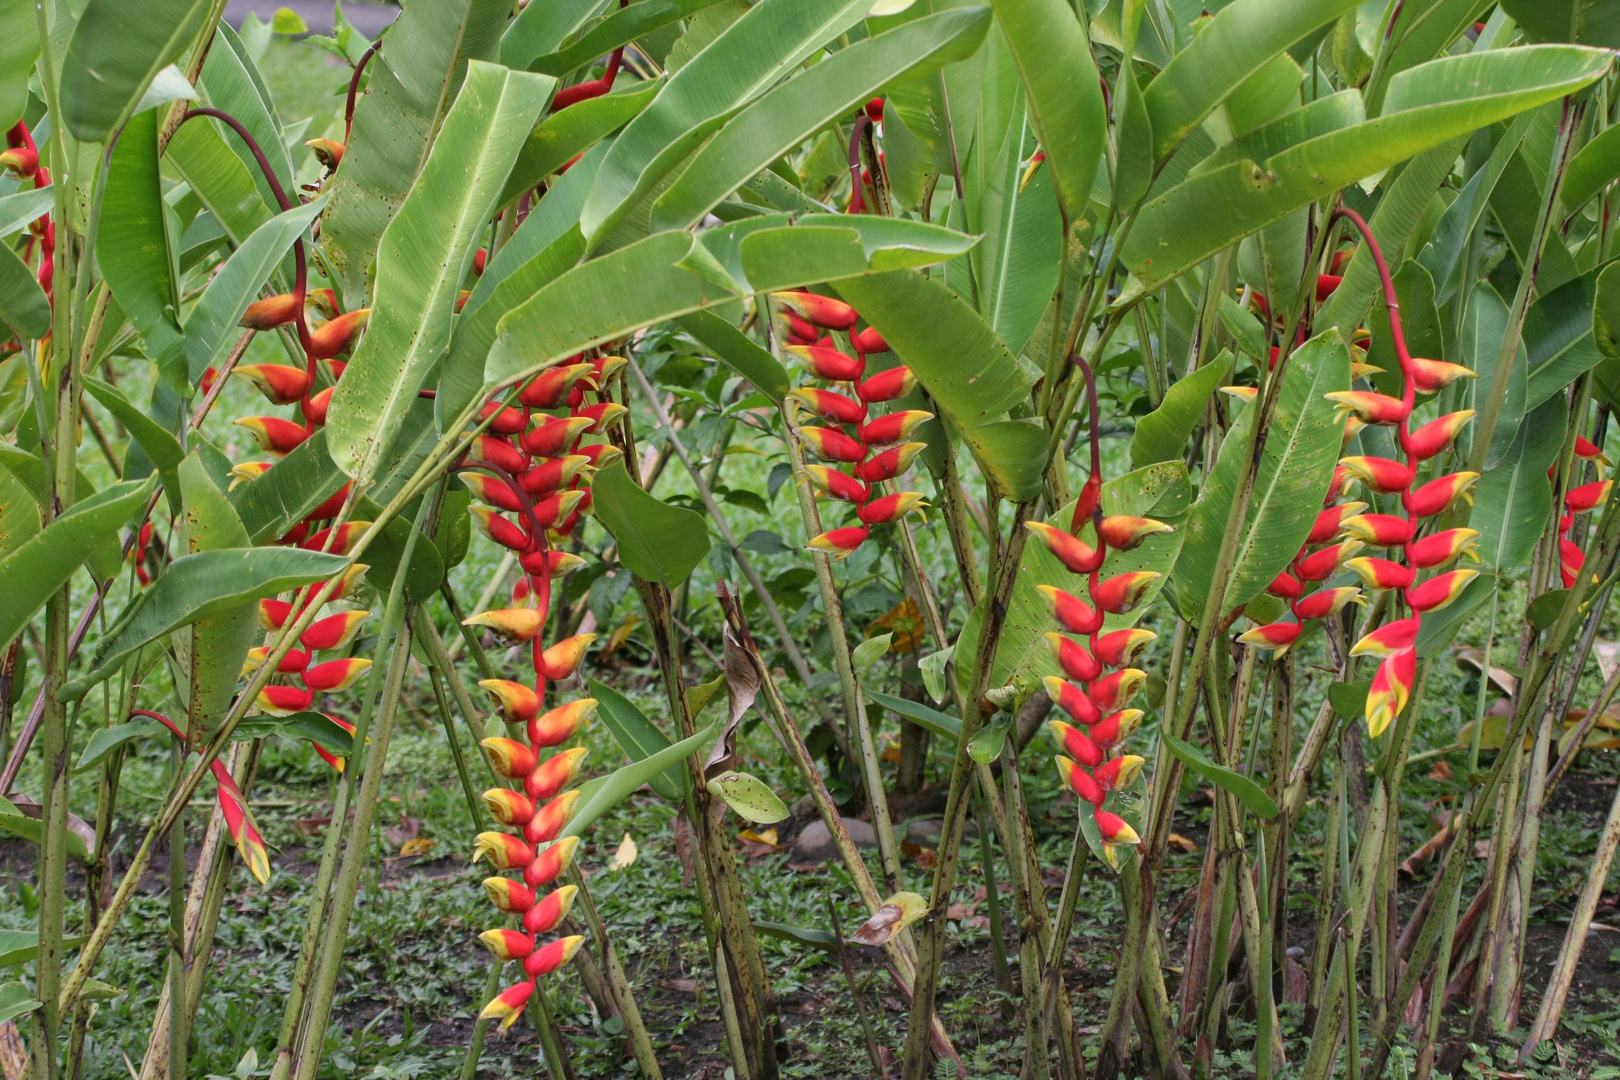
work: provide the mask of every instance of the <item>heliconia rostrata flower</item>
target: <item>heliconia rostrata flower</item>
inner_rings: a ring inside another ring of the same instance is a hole
[[[924,506],[920,492],[881,492],[878,486],[903,475],[926,444],[908,440],[918,427],[934,417],[922,410],[898,410],[871,416],[871,405],[893,401],[910,392],[917,380],[903,364],[866,376],[868,355],[889,351],[889,346],[874,329],[854,331],[860,314],[844,301],[807,292],[785,292],[772,295],[786,313],[787,352],[798,358],[811,376],[840,386],[837,390],[808,387],[797,388],[787,395],[799,409],[832,426],[801,425],[795,428],[808,453],[826,464],[808,464],[804,472],[819,496],[854,505],[857,523],[833,528],[809,540],[809,548],[842,560],[870,538],[871,528],[895,522]],[[845,332],[854,355],[842,353],[822,331]]]
[[[544,370],[517,389],[516,406],[490,402],[479,417],[489,423],[460,465],[460,478],[481,505],[470,508],[476,525],[496,543],[516,553],[523,570],[510,607],[474,614],[465,624],[487,629],[509,643],[529,645],[533,682],[489,678],[480,683],[513,735],[489,737],[482,743],[497,774],[521,788],[492,788],[482,795],[493,821],[519,833],[488,831],[477,836],[473,861],[486,860],[496,872],[521,871],[522,882],[494,875],[483,882],[486,893],[496,909],[521,916],[522,930],[492,929],[481,937],[498,959],[522,961],[526,979],[492,998],[480,1015],[511,1026],[535,993],[535,980],[560,968],[571,959],[584,939],[570,936],[541,943],[565,918],[578,888],[572,885],[546,890],[570,865],[579,837],[561,838],[581,793],[564,790],[578,775],[587,752],[582,746],[549,754],[581,732],[598,704],[593,698],[578,698],[547,708],[547,683],[572,677],[596,635],[582,634],[547,643],[544,636],[559,578],[584,564],[580,557],[554,549],[553,542],[571,536],[590,507],[590,478],[621,453],[611,443],[583,441],[602,436],[626,415],[626,408],[608,397],[608,381],[626,362],[618,356],[576,359]]]
[[[1084,580],[1086,598],[1050,585],[1038,586],[1061,630],[1045,636],[1063,676],[1046,676],[1044,688],[1054,703],[1073,723],[1054,719],[1048,725],[1063,753],[1055,758],[1061,778],[1092,810],[1109,864],[1119,866],[1119,848],[1138,844],[1141,838],[1122,818],[1101,808],[1111,793],[1128,785],[1142,769],[1143,758],[1118,751],[1140,723],[1145,713],[1128,705],[1146,682],[1146,673],[1130,665],[1157,635],[1142,628],[1126,628],[1104,633],[1105,614],[1125,614],[1140,604],[1159,574],[1135,570],[1103,578],[1102,569],[1110,550],[1129,550],[1172,527],[1149,518],[1103,514],[1101,460],[1093,410],[1091,472],[1078,497],[1068,530],[1047,522],[1026,522],[1026,527],[1066,569]],[[1089,394],[1096,394],[1088,368],[1086,372]]]

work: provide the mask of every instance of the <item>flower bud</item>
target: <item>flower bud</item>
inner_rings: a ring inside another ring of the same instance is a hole
[[[1477,559],[1474,549],[1480,533],[1472,528],[1457,528],[1431,534],[1412,543],[1408,553],[1408,561],[1417,569],[1428,569],[1464,555]]]
[[[582,454],[572,454],[558,457],[542,458],[518,476],[519,487],[532,496],[545,495],[567,487],[583,474],[589,466],[590,458]]]
[[[552,973],[568,963],[584,942],[583,936],[576,935],[556,939],[536,951],[523,962],[524,971],[533,979]]]
[[[303,426],[279,417],[248,417],[235,420],[235,424],[245,429],[252,435],[262,451],[280,457],[289,453],[304,441],[308,434]]]
[[[542,629],[541,614],[537,609],[525,607],[492,610],[475,615],[463,620],[463,625],[488,628],[505,643],[522,643],[533,639]]]
[[[874,498],[858,508],[857,516],[865,525],[885,524],[894,522],[912,512],[920,512],[920,508],[924,505],[921,492],[901,492]]]
[[[532,799],[539,801],[553,798],[575,778],[583,761],[589,752],[587,748],[575,747],[553,756],[540,764],[524,778],[524,792]]]
[[[865,502],[871,496],[870,488],[848,474],[828,466],[811,464],[805,466],[806,477],[816,488],[832,498],[857,504]]]
[[[1340,532],[1341,524],[1345,519],[1358,514],[1367,507],[1366,503],[1353,501],[1328,507],[1319,513],[1305,543],[1311,545],[1323,544],[1336,538]]]
[[[1126,668],[1093,680],[1088,689],[1088,695],[1102,712],[1111,712],[1126,706],[1146,682],[1146,673],[1136,668]]]
[[[532,889],[550,883],[566,870],[570,863],[581,838],[577,836],[569,836],[553,843],[538,853],[534,859],[524,870],[524,880]]]
[[[314,696],[310,691],[289,686],[268,685],[261,689],[255,700],[255,704],[261,713],[273,716],[288,716],[309,709]]]
[[[797,358],[804,367],[816,377],[835,382],[852,382],[860,379],[864,372],[865,366],[864,360],[844,354],[833,348],[814,345],[789,345],[783,350]]]
[[[541,706],[541,699],[534,689],[523,684],[507,680],[493,679],[480,681],[479,686],[489,693],[495,706],[508,724],[524,723],[537,715]]]
[[[1415,390],[1420,393],[1434,393],[1460,378],[1477,378],[1476,372],[1462,365],[1422,358],[1412,357],[1410,363]]]
[[[1461,410],[1440,417],[1424,425],[1410,435],[1409,440],[1413,456],[1420,461],[1435,457],[1447,448],[1475,414],[1475,410]]]
[[[1353,476],[1371,490],[1383,494],[1404,493],[1413,481],[1413,471],[1405,465],[1395,460],[1381,457],[1361,455],[1342,458],[1340,464]]]
[[[1412,583],[1413,571],[1408,567],[1387,559],[1371,557],[1359,557],[1346,561],[1345,567],[1351,570],[1361,579],[1364,588],[1370,591],[1404,589]]]
[[[1396,547],[1404,545],[1412,536],[1413,524],[1405,519],[1394,515],[1373,513],[1356,515],[1343,520],[1342,528],[1346,534],[1372,547]]]
[[[1110,812],[1098,810],[1094,815],[1099,832],[1105,841],[1110,844],[1126,846],[1140,844],[1140,838],[1134,829],[1120,817]]]
[[[794,430],[812,453],[823,460],[837,462],[859,462],[865,458],[867,449],[864,443],[836,429],[816,427],[799,427]]]
[[[231,482],[228,490],[233,490],[242,483],[254,481],[271,469],[273,462],[250,461],[234,464],[229,473],[235,478]]]
[[[302,675],[307,688],[317,692],[338,692],[351,687],[372,665],[372,660],[364,658],[349,658],[329,661],[311,666]]]
[[[523,981],[503,991],[489,1002],[479,1014],[479,1018],[486,1020],[499,1018],[501,1031],[510,1028],[521,1016],[536,986],[532,981]]]
[[[1363,636],[1351,649],[1351,656],[1370,655],[1386,657],[1412,647],[1416,640],[1419,628],[1416,618],[1404,618],[1386,624]]]
[[[910,468],[915,458],[928,444],[920,442],[909,442],[883,450],[855,467],[856,476],[870,484],[894,478],[903,474]]]
[[[1263,650],[1278,650],[1279,655],[1291,646],[1299,637],[1304,628],[1300,623],[1276,622],[1254,627],[1240,635],[1236,639],[1239,643]]]
[[[1030,521],[1025,523],[1025,528],[1042,540],[1048,548],[1071,573],[1087,575],[1100,567],[1105,557],[1105,551],[1094,548],[1062,529],[1044,522]]]
[[[623,451],[610,443],[595,443],[581,445],[575,448],[574,453],[586,457],[587,463],[592,469],[599,470],[623,458]]]
[[[1415,673],[1415,651],[1407,650],[1388,657],[1381,664],[1371,684],[1365,706],[1365,712],[1369,735],[1377,739],[1403,711],[1408,701]]]
[[[521,826],[533,819],[538,809],[532,800],[522,793],[503,788],[493,788],[485,791],[482,796],[491,815],[499,823],[508,826]],[[532,844],[535,840],[525,837]]]
[[[1140,772],[1145,763],[1145,759],[1136,755],[1123,755],[1105,762],[1093,770],[1093,779],[1107,791],[1116,791],[1128,786]]]
[[[934,418],[934,414],[923,410],[903,410],[872,418],[860,428],[861,440],[873,447],[881,447],[906,441],[920,425]]]
[[[1108,548],[1123,551],[1133,550],[1152,535],[1175,532],[1172,527],[1164,523],[1148,518],[1124,515],[1111,515],[1103,518],[1098,528],[1098,534]]]
[[[589,492],[575,489],[555,492],[533,503],[533,516],[537,525],[541,528],[551,528],[556,527],[573,513]]]
[[[332,395],[335,390],[335,386],[320,391],[312,396],[303,410],[306,420],[318,427],[325,425]]]
[[[1110,750],[1135,732],[1145,714],[1144,710],[1128,708],[1113,713],[1105,717],[1089,729],[1088,735],[1097,745],[1105,750]]]
[[[847,330],[852,328],[860,317],[854,307],[840,300],[804,291],[784,291],[770,294],[772,298],[794,313],[818,327],[831,330]]]
[[[481,859],[487,859],[494,869],[501,871],[526,868],[535,858],[534,848],[518,837],[505,833],[492,831],[478,833],[473,860],[475,864]]]
[[[492,929],[478,935],[497,959],[503,961],[523,960],[533,951],[533,941],[528,935],[517,931],[505,929]]]
[[[533,845],[553,841],[567,824],[575,805],[582,794],[580,788],[561,794],[540,808],[523,827],[524,838]]]
[[[491,902],[496,908],[504,912],[521,914],[533,907],[536,900],[534,892],[523,884],[503,877],[488,877],[482,883]]]
[[[333,526],[315,533],[298,545],[305,550],[326,552],[330,554],[345,555],[349,553],[372,523],[368,521],[351,521],[338,526]]]
[[[1576,544],[1563,537],[1560,541],[1560,573],[1564,588],[1568,589],[1573,587],[1584,564],[1584,554]]]
[[[812,550],[827,554],[835,560],[843,560],[869,538],[870,529],[867,525],[836,528],[823,533],[811,539],[806,546]]]
[[[594,370],[590,363],[574,363],[551,367],[541,372],[524,385],[518,395],[519,401],[532,409],[549,409],[559,407],[576,384]]]
[[[866,405],[837,392],[810,387],[791,390],[786,396],[803,405],[806,409],[822,419],[829,422],[854,425],[863,422],[868,414]]]
[[[1103,624],[1103,615],[1088,605],[1077,596],[1049,585],[1037,585],[1037,589],[1047,601],[1055,619],[1069,633],[1089,635],[1099,630]]]
[[[1401,399],[1374,392],[1349,390],[1329,393],[1323,396],[1336,404],[1336,415],[1340,417],[1353,416],[1366,425],[1397,424],[1409,415],[1411,409]]]
[[[370,308],[361,308],[338,316],[310,332],[310,354],[316,359],[331,359],[349,350],[357,334],[369,321]]]
[[[345,149],[345,144],[326,138],[316,138],[307,140],[305,144],[311,151],[325,170],[329,172],[335,171],[341,163]]]
[[[1284,570],[1268,585],[1265,591],[1271,595],[1284,599],[1292,600],[1298,597],[1302,591],[1302,586],[1299,580]]]
[[[511,513],[519,513],[522,508],[522,503],[518,496],[503,480],[486,474],[468,471],[460,474],[461,481],[477,500]]]
[[[1302,582],[1312,582],[1324,580],[1329,577],[1356,552],[1364,546],[1359,541],[1347,540],[1295,560],[1294,567],[1296,573]]]
[[[1565,496],[1565,506],[1574,513],[1590,511],[1606,500],[1613,485],[1613,481],[1601,481],[1576,487],[1567,492]]]
[[[259,622],[262,628],[267,631],[276,631],[281,629],[288,619],[294,612],[291,604],[285,601],[273,599],[261,599],[258,606]]]
[[[582,406],[575,410],[575,415],[591,419],[591,425],[585,430],[585,434],[603,434],[619,423],[629,410],[625,405],[609,401]]]
[[[545,748],[559,745],[571,738],[585,726],[599,704],[594,698],[582,698],[557,707],[531,720],[528,726],[528,734],[531,744],[537,748]]]
[[[870,326],[851,335],[852,346],[859,352],[866,355],[880,354],[891,351],[889,345],[880,333],[874,328]],[[868,396],[866,400],[880,400]]]
[[[1444,476],[1428,482],[1406,496],[1403,500],[1406,509],[1415,519],[1433,516],[1446,510],[1459,498],[1466,499],[1471,506],[1473,499],[1470,490],[1480,477],[1478,473],[1465,471]]]
[[[557,680],[567,678],[577,670],[585,655],[586,651],[597,635],[593,633],[576,635],[558,642],[543,651],[538,659],[537,672],[546,679]]]
[[[1070,786],[1080,798],[1094,806],[1099,806],[1106,798],[1107,792],[1082,768],[1074,761],[1067,757],[1058,754],[1055,759],[1061,780]]]
[[[294,648],[286,654],[276,668],[277,673],[290,674],[301,672],[308,664],[308,654]],[[244,678],[261,667],[268,657],[271,649],[261,646],[248,649],[239,675]]]
[[[551,457],[565,453],[595,422],[590,416],[566,416],[562,417],[542,417],[536,425],[522,435],[521,444],[526,452],[534,456]]]
[[[1097,722],[1102,718],[1102,710],[1080,688],[1056,676],[1047,676],[1043,681],[1044,688],[1053,701],[1077,722],[1088,726]],[[1076,753],[1071,746],[1070,751],[1083,764],[1089,764],[1081,753]]]
[[[871,403],[888,402],[904,396],[914,389],[917,379],[912,369],[904,365],[898,365],[867,377],[861,382],[858,389],[859,395],[864,402]],[[876,351],[887,351],[886,350],[862,350],[867,352]]]
[[[309,389],[310,381],[307,372],[291,365],[277,364],[247,364],[236,366],[230,374],[248,379],[274,405],[281,406],[298,402]]]
[[[565,885],[550,893],[524,914],[522,922],[524,929],[528,934],[537,935],[549,933],[555,930],[568,913],[578,891],[578,885]]]
[[[1162,576],[1156,571],[1129,571],[1101,581],[1091,590],[1092,598],[1103,611],[1115,614],[1121,614],[1130,611],[1140,603],[1149,589]]]
[[[480,743],[488,751],[492,769],[500,776],[507,779],[519,779],[529,776],[537,766],[537,757],[533,750],[518,741],[503,737],[488,737]]]
[[[298,305],[296,293],[284,293],[265,298],[249,304],[239,322],[239,326],[261,331],[267,330],[294,322],[298,314]]]
[[[1050,721],[1049,727],[1066,752],[1074,758],[1076,762],[1089,769],[1093,768],[1104,760],[1104,753],[1082,728],[1059,721]]]
[[[486,507],[473,505],[468,509],[480,531],[500,546],[516,551],[524,551],[530,546],[531,540],[526,531],[506,518]]]
[[[1061,634],[1049,632],[1044,635],[1056,660],[1068,679],[1084,682],[1097,678],[1102,672],[1102,664],[1080,643]]]
[[[1297,618],[1304,620],[1322,619],[1336,614],[1347,604],[1351,602],[1364,603],[1359,588],[1350,586],[1320,590],[1294,603],[1292,608]]]
[[[1422,612],[1441,610],[1454,602],[1473,579],[1478,576],[1478,571],[1463,569],[1447,572],[1415,586],[1407,591],[1407,599],[1415,611]]]

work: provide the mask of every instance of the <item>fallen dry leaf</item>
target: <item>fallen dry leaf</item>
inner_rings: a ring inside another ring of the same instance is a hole
[[[1173,832],[1168,836],[1168,844],[1186,853],[1192,853],[1198,851],[1198,845],[1191,840],[1177,833]]]
[[[976,903],[957,902],[948,906],[946,918],[950,921],[961,922],[972,916],[977,906]]]
[[[400,847],[399,852],[400,857],[418,857],[427,855],[436,845],[435,839],[415,837],[405,841]]]
[[[890,742],[885,747],[880,756],[880,760],[886,763],[898,764],[901,760],[901,751],[899,746]]]
[[[1475,859],[1483,859],[1490,857],[1491,847],[1490,839],[1478,840],[1474,845],[1472,853]]]
[[[771,827],[758,832],[750,828],[742,830],[739,834],[739,839],[767,845],[777,845],[779,842],[777,828]]]
[[[987,916],[981,915],[975,915],[962,922],[962,927],[970,929],[988,929],[990,926],[990,920]]]
[[[638,852],[637,845],[627,832],[623,837],[615,853],[612,864],[614,870],[624,869],[632,865],[636,860]]]
[[[697,986],[696,981],[692,979],[682,978],[670,980],[669,985],[671,989],[681,992],[688,993],[695,993]]]
[[[384,831],[384,838],[392,847],[401,848],[408,842],[416,838],[420,835],[422,824],[421,820],[402,815],[397,825]]]
[[[1439,781],[1450,781],[1455,778],[1449,762],[1442,759],[1437,762],[1426,775],[1427,779]]]
[[[300,818],[295,820],[294,826],[297,831],[306,835],[313,835],[331,823],[331,815]]]

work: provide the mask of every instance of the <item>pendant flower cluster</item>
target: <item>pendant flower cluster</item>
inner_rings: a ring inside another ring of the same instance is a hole
[[[516,408],[493,402],[482,412],[490,432],[477,438],[458,475],[482,504],[471,509],[479,528],[498,544],[517,553],[524,573],[514,594],[515,607],[476,614],[466,624],[487,628],[510,642],[530,644],[534,685],[499,678],[481,681],[505,721],[522,732],[524,738],[491,737],[483,741],[496,772],[522,789],[491,788],[483,797],[495,822],[521,832],[486,831],[478,835],[474,860],[487,859],[496,872],[521,871],[522,881],[500,876],[484,879],[484,889],[497,909],[521,917],[521,929],[493,929],[480,936],[499,960],[521,961],[526,979],[502,991],[483,1008],[483,1018],[500,1018],[503,1029],[516,1022],[535,992],[537,980],[567,964],[584,940],[570,935],[542,942],[566,918],[578,889],[571,884],[546,891],[570,865],[579,837],[560,837],[581,793],[563,790],[577,777],[587,750],[580,746],[544,757],[542,753],[562,746],[583,729],[596,708],[596,699],[582,698],[546,709],[546,681],[566,679],[576,672],[596,634],[575,635],[546,646],[543,633],[550,614],[556,580],[584,564],[580,557],[551,547],[552,540],[570,536],[590,506],[589,477],[622,452],[608,443],[583,444],[584,437],[602,435],[627,413],[625,407],[610,400],[604,389],[623,357],[577,360],[542,372],[520,390]]]
[[[1130,551],[1152,535],[1174,531],[1169,525],[1147,518],[1123,515],[1103,515],[1101,508],[1102,481],[1094,384],[1086,368],[1088,390],[1092,397],[1092,471],[1079,495],[1068,531],[1043,522],[1026,522],[1026,527],[1073,573],[1085,579],[1085,597],[1047,585],[1038,586],[1064,632],[1045,635],[1064,677],[1047,676],[1046,693],[1075,722],[1051,721],[1050,728],[1065,753],[1055,758],[1062,779],[1092,808],[1110,866],[1119,866],[1118,847],[1139,845],[1140,836],[1122,817],[1101,808],[1111,792],[1124,788],[1139,774],[1145,759],[1119,750],[1145,717],[1143,710],[1128,707],[1147,679],[1145,672],[1130,665],[1156,634],[1138,627],[1102,632],[1107,614],[1125,614],[1138,606],[1159,574],[1151,571],[1129,571],[1103,579],[1100,572],[1109,550]]]
[[[274,716],[289,716],[313,708],[316,694],[341,691],[350,687],[373,666],[371,659],[350,657],[314,662],[314,653],[346,649],[370,613],[366,610],[351,610],[329,615],[314,621],[299,638],[298,647],[289,650],[275,671],[299,684],[266,684],[254,701],[259,712]],[[265,631],[275,633],[300,615],[299,604],[273,599],[259,601],[259,622]],[[249,649],[241,674],[245,678],[264,665],[271,650],[262,646]],[[348,570],[331,600],[343,599],[368,568],[361,564]],[[320,756],[335,769],[343,772],[345,761],[317,743],[312,743]],[[356,726],[326,712],[325,717],[352,734]],[[307,586],[302,599],[306,604],[320,586]],[[346,541],[340,541],[331,549],[340,554],[346,550]],[[316,550],[325,543],[325,536],[317,538]],[[344,525],[351,539],[359,533]]]
[[[1564,512],[1559,521],[1560,548],[1559,553],[1560,573],[1564,589],[1572,588],[1584,564],[1584,553],[1576,543],[1569,538],[1576,514],[1592,511],[1607,500],[1613,484],[1611,479],[1577,486],[1566,493],[1564,500]],[[1608,462],[1599,448],[1584,437],[1577,435],[1574,450],[1576,458],[1593,462],[1600,467]],[[1556,480],[1556,462],[1549,470],[1549,478]]]
[[[50,169],[40,164],[38,148],[26,123],[20,120],[6,134],[7,149],[0,153],[0,167],[19,179],[31,180],[35,190],[51,187]],[[48,299],[54,303],[53,288],[55,237],[54,223],[48,213],[29,223],[30,236],[22,252],[23,262],[27,264],[37,241],[39,248],[39,262],[35,278]]]
[[[786,309],[789,343],[784,350],[796,356],[814,377],[845,387],[849,393],[812,387],[794,389],[787,397],[830,426],[795,426],[795,431],[812,454],[828,464],[806,465],[806,475],[822,496],[854,505],[858,523],[828,530],[809,541],[809,547],[843,560],[869,538],[873,526],[895,522],[923,506],[921,493],[908,491],[878,494],[878,485],[903,475],[927,444],[907,440],[933,414],[922,410],[899,410],[873,416],[869,406],[899,399],[915,388],[915,375],[903,364],[866,376],[867,357],[890,349],[876,329],[855,330],[859,312],[842,301],[801,291],[772,294]],[[836,330],[847,334],[854,357],[839,351],[819,330]]]

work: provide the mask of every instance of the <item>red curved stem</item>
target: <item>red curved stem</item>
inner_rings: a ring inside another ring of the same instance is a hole
[[[344,139],[345,147],[349,139],[357,98],[359,81],[368,63],[377,53],[382,43],[380,39],[373,43],[362,55],[356,63],[348,89],[345,110],[345,132]]]

